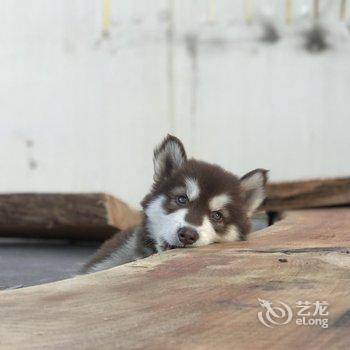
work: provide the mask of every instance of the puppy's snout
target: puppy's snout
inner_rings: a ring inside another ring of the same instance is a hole
[[[181,243],[186,244],[184,245],[189,245],[194,243],[198,240],[199,236],[197,232],[193,229],[187,227],[183,227],[178,230],[178,237]]]

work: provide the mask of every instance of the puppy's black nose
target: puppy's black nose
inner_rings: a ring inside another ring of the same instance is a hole
[[[178,237],[181,243],[186,244],[184,245],[189,245],[194,243],[198,240],[199,236],[197,232],[193,229],[187,227],[183,227],[178,230]]]

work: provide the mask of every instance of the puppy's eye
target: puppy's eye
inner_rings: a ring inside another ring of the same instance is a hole
[[[223,218],[223,214],[219,211],[214,211],[212,212],[211,213],[211,219],[214,221],[218,222],[222,220]]]
[[[176,199],[176,203],[179,205],[184,205],[188,203],[188,197],[185,195],[179,195],[181,196],[177,196]]]

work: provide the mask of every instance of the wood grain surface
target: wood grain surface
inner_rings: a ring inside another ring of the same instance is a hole
[[[108,238],[115,232],[129,227],[139,222],[140,218],[140,213],[130,207],[122,201],[109,195],[101,193],[91,194],[8,194],[0,195],[0,236],[5,237],[25,237],[62,239],[60,238],[91,240],[103,240]]]
[[[273,183],[268,184],[267,191],[267,199],[263,208],[268,211],[278,211],[294,209],[336,206],[350,204],[350,180],[349,176],[344,178],[333,178],[287,182]]]
[[[249,241],[226,244],[217,244],[197,249],[177,249],[105,271],[49,284],[0,293],[1,322],[0,327],[0,349],[248,349],[294,349],[298,348],[317,349],[349,349],[350,342],[350,208],[292,211],[281,221],[266,229],[253,233]],[[289,324],[267,328],[258,321],[257,315],[262,309],[258,302],[259,298],[277,303],[282,300],[295,311],[297,301],[327,301],[329,305],[329,328],[324,329],[319,326],[300,326],[295,324],[295,316]]]

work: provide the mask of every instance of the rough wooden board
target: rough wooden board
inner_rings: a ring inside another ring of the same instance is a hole
[[[350,345],[350,260],[349,248],[350,209],[300,211],[288,214],[285,220],[274,226],[252,235],[251,242],[214,245],[195,249],[178,249],[106,271],[50,284],[2,293],[0,297],[1,322],[0,327],[0,347],[6,349],[132,349],[222,349],[243,348],[266,349],[325,348],[348,349]],[[327,301],[330,305],[329,330],[318,327],[297,326],[294,322],[272,329],[267,328],[258,322],[257,314],[261,309],[257,298],[288,303],[295,310],[296,301]],[[270,251],[284,247],[283,242],[288,249],[288,253]]]
[[[304,181],[273,183],[268,184],[267,193],[267,199],[263,208],[269,211],[276,211],[305,208],[333,206],[338,205],[350,204],[350,177],[345,178],[325,179],[320,179]]]
[[[342,247],[350,247],[350,208],[324,208],[322,209],[311,209],[292,211],[287,212],[282,220],[267,228],[250,234],[247,241],[233,243],[234,249],[244,249],[276,251],[301,250],[315,248],[318,250],[341,250]],[[207,248],[211,249],[211,246]]]
[[[140,219],[140,213],[129,207],[123,202],[111,196],[104,194],[9,194],[5,195],[0,195],[0,236],[5,237],[63,238],[74,239],[83,239],[102,240],[107,238],[119,229],[124,229],[138,223]]]
[[[350,346],[348,317],[350,306],[349,260],[344,268],[328,261],[325,253],[304,253],[288,256],[288,263],[280,263],[278,259],[286,257],[282,254],[237,253],[233,255],[224,251],[219,255],[214,253],[200,254],[185,254],[169,253],[166,259],[150,258],[147,262],[134,264],[91,276],[45,286],[25,289],[4,294],[0,300],[2,319],[0,330],[0,344],[2,348],[21,349],[162,349],[214,349],[250,348],[259,349],[293,349],[300,348],[317,349],[346,348]],[[295,303],[300,300],[316,301],[325,300],[330,304],[329,329],[325,330],[318,327],[302,327],[290,324],[272,329],[266,328],[257,321],[257,314],[260,309],[257,298],[274,301],[283,301],[295,309]],[[337,255],[335,259],[342,261],[341,253],[331,253]]]

